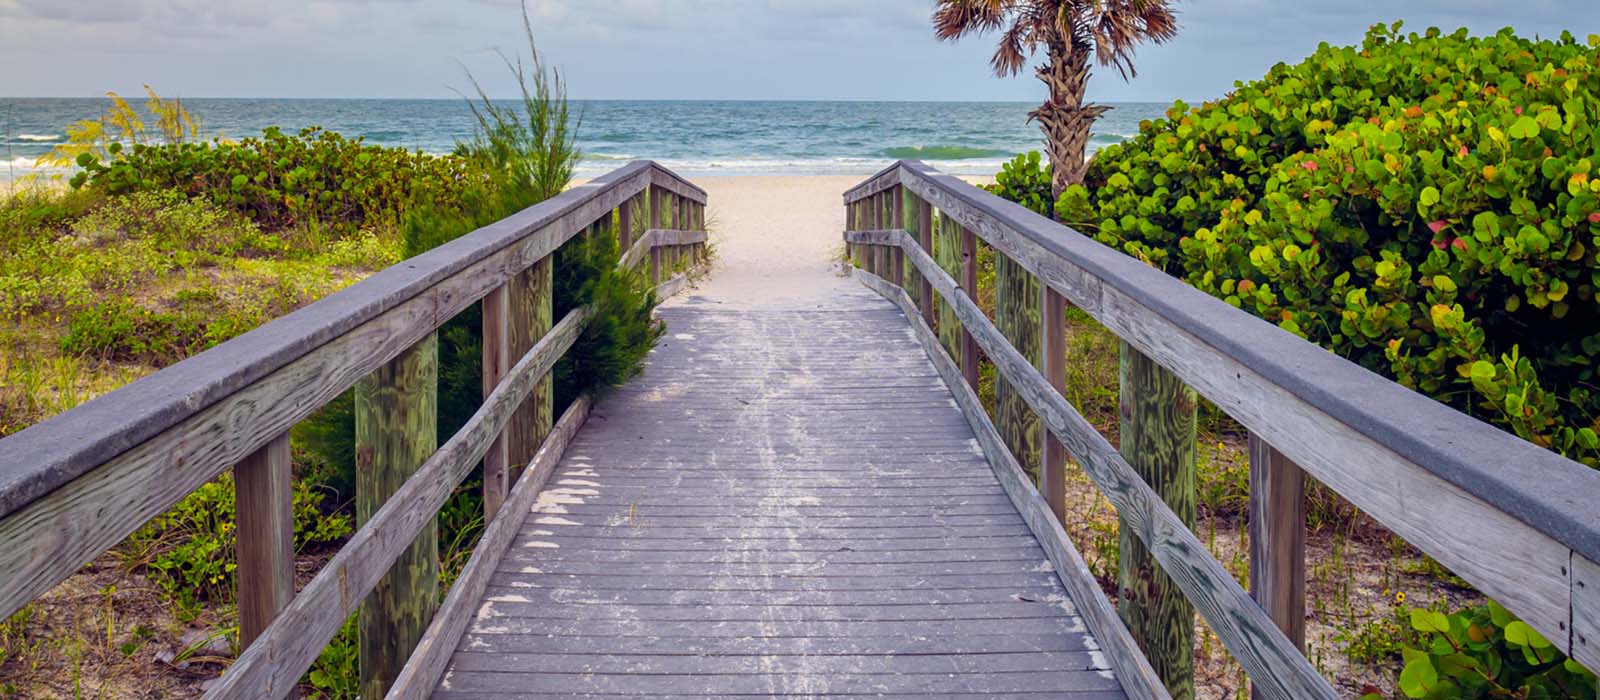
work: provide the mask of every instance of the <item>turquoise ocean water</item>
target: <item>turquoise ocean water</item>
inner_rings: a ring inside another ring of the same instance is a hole
[[[918,158],[950,173],[988,175],[1014,154],[1041,149],[1039,128],[1026,122],[1029,103],[676,101],[574,101],[579,143],[584,155],[579,176],[594,176],[635,158],[655,159],[687,176],[758,174],[868,174],[898,158]],[[462,100],[188,99],[185,104],[202,120],[205,133],[235,138],[257,134],[268,125],[291,129],[315,125],[375,143],[444,153],[472,134],[473,118]],[[100,98],[0,98],[0,180],[32,173],[35,159],[63,139],[68,123],[98,116],[108,104]],[[1117,142],[1137,133],[1139,121],[1161,116],[1166,105],[1122,102],[1100,121],[1090,148]]]

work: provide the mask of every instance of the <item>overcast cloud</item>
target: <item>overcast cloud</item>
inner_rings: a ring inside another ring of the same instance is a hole
[[[190,96],[347,97],[453,97],[470,68],[494,94],[511,94],[493,51],[523,49],[516,0],[0,0],[0,96],[91,96],[111,89],[135,94],[146,81],[164,94]],[[999,81],[986,71],[992,36],[952,44],[936,42],[927,22],[932,0],[530,0],[530,10],[543,53],[566,72],[574,98],[1037,100],[1043,89],[1031,76]],[[1104,101],[1200,99],[1221,94],[1237,79],[1258,77],[1275,62],[1302,59],[1321,41],[1355,43],[1371,23],[1402,18],[1410,28],[1465,26],[1484,34],[1510,24],[1525,34],[1600,33],[1600,0],[1196,0],[1181,3],[1183,33],[1169,45],[1141,50],[1138,78],[1129,84],[1102,70],[1091,87],[1092,96]]]

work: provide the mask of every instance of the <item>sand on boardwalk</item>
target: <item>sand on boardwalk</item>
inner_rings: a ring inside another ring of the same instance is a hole
[[[691,294],[700,302],[726,304],[731,308],[754,307],[820,308],[844,290],[860,290],[860,283],[843,276],[839,262],[843,254],[844,192],[865,180],[867,175],[838,176],[725,176],[689,178],[708,193],[707,221],[715,256],[711,273],[697,283],[696,288],[668,303],[680,303]]]

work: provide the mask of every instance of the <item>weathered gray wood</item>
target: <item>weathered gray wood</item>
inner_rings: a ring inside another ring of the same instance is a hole
[[[973,388],[967,384],[955,362],[945,352],[931,328],[924,323],[910,322],[924,350],[955,397],[1009,498],[1026,519],[1030,530],[1044,547],[1062,583],[1067,587],[1089,627],[1101,644],[1130,697],[1142,700],[1168,700],[1170,696],[1113,607],[1103,594],[1088,567],[1066,533],[1055,507],[1033,488],[1025,472],[1006,446]],[[863,283],[899,306],[909,319],[916,318],[909,297],[887,286],[879,279],[858,274]]]
[[[436,449],[438,369],[437,337],[434,333],[357,383],[354,397],[356,506],[357,523],[365,526],[395,491],[405,485]],[[439,569],[437,525],[430,521],[419,528],[360,605],[358,643],[361,693],[367,697],[381,697],[398,673],[416,640],[421,636],[436,607]]]
[[[1595,656],[1600,648],[1600,565],[1574,552],[1570,566],[1570,581],[1573,609],[1572,613],[1573,623],[1568,629],[1567,640],[1568,646],[1573,650],[1572,657],[1578,659]],[[1560,639],[1548,638],[1560,646]],[[1585,664],[1592,668],[1594,664]]]
[[[705,194],[650,161],[637,161],[393,267],[199,355],[0,440],[0,515],[8,516],[82,474],[106,464],[234,394],[257,383],[329,342],[424,296],[433,295],[443,309],[462,309],[535,260],[553,251],[595,217],[658,179],[703,200]],[[237,460],[241,454],[199,479],[203,483]],[[259,448],[269,436],[262,436],[256,443],[241,447],[244,454]],[[461,274],[476,265],[478,273]]]
[[[639,161],[391,268],[238,338],[5,439],[0,444],[0,554],[0,615],[10,614],[206,482],[255,451],[466,307],[547,255],[597,217],[644,188],[657,165]],[[98,463],[92,475],[73,480]]]
[[[1248,523],[1250,543],[1250,590],[1252,597],[1278,625],[1292,643],[1304,650],[1306,605],[1304,475],[1300,469],[1258,436],[1249,436],[1250,493]]]
[[[484,396],[490,395],[509,370],[511,363],[509,310],[510,294],[507,286],[503,285],[482,299],[482,387]],[[492,520],[503,502],[509,489],[509,442],[505,433],[495,436],[484,458],[482,489],[485,521]]]
[[[915,660],[878,663],[868,656],[962,656],[1000,648],[1019,655],[1002,660],[969,658],[960,673],[939,672],[944,687],[1007,690],[1026,685],[1061,691],[1093,689],[1120,697],[1117,678],[1100,663],[1070,667],[1027,665],[1097,649],[1026,522],[1012,505],[946,390],[941,401],[924,401],[938,375],[906,334],[902,314],[862,290],[846,303],[814,313],[729,313],[708,305],[673,305],[659,312],[673,332],[653,352],[639,381],[606,397],[572,443],[497,570],[436,696],[475,687],[515,690],[566,688],[657,696],[692,687],[709,696],[748,691],[759,683],[844,683],[885,694],[927,692],[933,679],[916,676]],[[770,657],[767,671],[705,673],[703,654]],[[560,685],[566,662],[579,662],[592,686]],[[893,412],[875,421],[840,422],[839,410]],[[636,674],[638,654],[667,657],[652,675]],[[912,418],[941,414],[936,424],[918,429]],[[914,397],[921,402],[903,412],[895,401]]]
[[[587,418],[591,404],[588,396],[582,396],[568,407],[510,494],[506,517],[490,522],[442,604],[439,612],[415,647],[385,698],[396,700],[427,697],[437,684],[464,630],[477,602],[483,595],[492,574],[511,541],[520,530],[538,494],[543,488],[571,440]]]
[[[649,226],[653,229],[659,229],[664,228],[665,212],[665,193],[660,188],[652,187],[649,191]],[[659,284],[661,280],[662,247],[653,244],[649,250],[649,262],[648,275],[652,283]]]
[[[1146,545],[1165,573],[1173,579],[1250,676],[1269,697],[1284,700],[1337,697],[1336,693],[1214,558],[1190,530],[1090,423],[1038,374],[1030,362],[1011,347],[978,307],[938,265],[907,239],[900,243],[910,259],[950,304],[1001,373],[1006,376],[1116,508],[1126,527]]]
[[[1010,344],[1042,370],[1041,339],[1042,322],[1040,286],[1035,278],[1001,252],[997,250],[994,254],[995,274],[995,299],[994,322]],[[1043,431],[1038,419],[1004,377],[995,376],[995,410],[996,424],[1010,449],[1026,472],[1036,478],[1040,476]]]
[[[1058,292],[1040,284],[1042,296],[1041,371],[1047,382],[1058,391],[1065,392],[1066,370],[1066,341],[1065,300]],[[1066,451],[1060,440],[1045,429],[1039,481],[1039,488],[1058,520],[1064,520],[1066,509]]]
[[[1600,490],[1600,474],[1410,391],[1086,237],[920,163],[903,162],[874,178],[886,181],[896,174],[906,187],[964,223],[1140,351],[1153,358],[1320,481],[1523,618],[1551,639],[1564,638],[1572,620],[1572,598],[1564,568],[1571,552],[1600,559],[1600,514],[1583,495]],[[1428,519],[1417,517],[1414,494],[1430,494]],[[1600,666],[1600,651],[1592,648],[1574,655],[1591,666]]]
[[[526,270],[512,278],[505,286],[508,291],[508,357],[520,357],[531,350],[550,329],[553,322],[553,289],[554,253],[537,260]],[[542,377],[528,398],[513,416],[506,432],[508,460],[506,473],[507,483],[514,483],[549,431],[553,421],[553,381]]]
[[[978,291],[976,238],[973,231],[963,226],[960,231],[960,265],[962,289],[976,295]],[[972,333],[963,322],[961,334],[961,367],[967,383],[975,392],[979,389],[980,359],[977,344]]]
[[[1187,531],[1194,529],[1197,504],[1196,478],[1197,398],[1194,391],[1149,358],[1123,342],[1121,349],[1119,392],[1119,452],[1141,480],[1157,493]],[[1175,700],[1190,700],[1195,696],[1194,657],[1195,612],[1184,591],[1165,572],[1140,539],[1132,522],[1119,516],[1119,554],[1118,559],[1119,613]]]
[[[681,273],[674,276],[670,279],[656,286],[656,295],[659,300],[665,300],[671,298],[676,295],[684,289],[688,281],[688,274]]]
[[[288,433],[283,433],[234,468],[237,528],[237,569],[236,573],[240,646],[249,646],[294,596],[294,543],[292,501],[292,460]]]
[[[506,379],[459,431],[442,446],[381,506],[276,618],[257,642],[246,649],[204,697],[210,700],[275,696],[290,691],[351,613],[408,546],[415,534],[436,523],[436,512],[487,450],[491,437],[504,429],[516,407],[532,392],[538,378],[544,376],[573,343],[586,320],[587,310],[574,310],[513,367]]]

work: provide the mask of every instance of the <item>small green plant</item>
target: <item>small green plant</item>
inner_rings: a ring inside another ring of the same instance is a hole
[[[1401,649],[1405,664],[1398,681],[1398,689],[1408,698],[1439,700],[1502,698],[1521,700],[1589,699],[1596,696],[1595,675],[1567,658],[1535,630],[1492,601],[1483,606],[1449,614],[1427,609],[1412,609],[1409,613],[1410,628],[1417,633],[1418,647]],[[1381,700],[1380,694],[1370,693],[1363,700]]]
[[[155,581],[185,616],[192,616],[200,602],[206,600],[231,601],[235,585],[236,547],[234,485],[230,472],[200,487],[167,512],[148,523],[131,540],[161,542],[146,565]],[[324,495],[303,479],[294,482],[292,508],[296,548],[341,540],[352,531],[349,515],[323,512]]]

